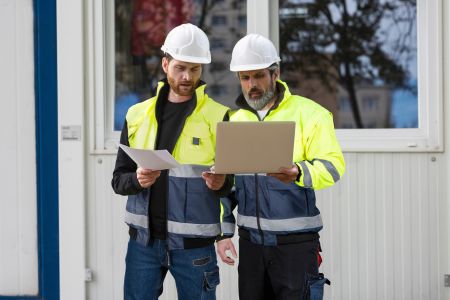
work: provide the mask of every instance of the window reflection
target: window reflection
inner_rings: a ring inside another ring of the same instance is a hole
[[[205,31],[209,38],[211,48],[212,64],[204,66],[202,79],[207,82],[207,92],[212,98],[229,106],[234,106],[235,92],[239,83],[228,68],[231,57],[232,45],[246,33],[246,1],[232,0],[213,1],[209,0],[115,0],[115,77],[114,130],[121,130],[126,112],[131,105],[149,98],[152,94],[159,80],[165,77],[161,67],[162,53],[160,49],[168,32],[180,24],[189,22],[198,26]]]
[[[293,92],[310,98],[320,103],[333,113],[336,128],[418,128],[417,73],[416,0],[369,1],[343,0],[314,1],[308,0],[279,0],[280,32],[280,43],[282,78],[288,83]]]

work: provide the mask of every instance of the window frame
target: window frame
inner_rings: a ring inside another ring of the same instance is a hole
[[[418,99],[418,128],[354,129],[336,129],[336,134],[343,150],[347,152],[440,152],[444,151],[443,134],[443,68],[442,63],[443,7],[442,0],[417,0],[417,33]],[[116,151],[121,133],[113,130],[114,88],[114,54],[106,49],[114,49],[114,5],[108,1],[93,1],[88,8],[88,45],[87,62],[94,62],[87,66],[94,86],[88,88],[88,98],[93,98],[90,117],[94,129],[91,135],[91,152]],[[247,0],[247,33],[259,33],[270,38],[277,47],[279,43],[279,32],[278,1],[262,0]]]

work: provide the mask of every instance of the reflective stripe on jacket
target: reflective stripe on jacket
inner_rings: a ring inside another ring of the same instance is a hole
[[[303,97],[291,94],[286,84],[278,79],[277,88],[283,96],[269,111],[262,121],[266,122],[275,121],[296,121],[294,144],[294,162],[300,169],[301,175],[298,181],[286,184],[272,177],[260,175],[236,175],[235,184],[236,191],[234,197],[222,198],[222,234],[231,236],[235,229],[231,226],[234,221],[230,211],[238,204],[237,224],[250,232],[251,240],[256,243],[271,245],[276,245],[276,236],[304,232],[319,232],[323,226],[320,212],[316,205],[314,189],[321,189],[332,185],[339,180],[345,170],[344,158],[335,135],[332,114],[324,108],[313,101]],[[240,109],[231,115],[230,121],[260,121],[259,117],[253,110],[248,109]]]
[[[209,238],[217,236],[220,232],[220,208],[219,197],[207,187],[201,176],[201,172],[209,170],[210,166],[214,164],[215,152],[215,138],[217,122],[222,121],[228,108],[212,100],[204,93],[205,85],[201,85],[196,89],[193,101],[196,101],[194,110],[186,119],[172,153],[175,159],[182,165],[169,171],[167,205],[168,209],[167,216],[168,241],[169,249],[183,249],[183,238]],[[155,111],[157,100],[165,83],[159,82],[156,95],[150,99],[132,106],[127,113],[128,137],[130,147],[142,149],[154,149],[158,130],[158,124]],[[147,188],[135,195],[128,196],[125,219],[126,223],[137,230],[137,241],[142,244],[147,244],[150,238],[148,211],[151,188]]]

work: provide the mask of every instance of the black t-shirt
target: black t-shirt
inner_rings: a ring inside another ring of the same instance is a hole
[[[151,222],[150,226],[152,237],[158,239],[166,239],[167,229],[167,196],[168,182],[167,178],[168,174],[168,170],[162,170],[160,176],[153,185],[151,189],[150,206],[150,217]],[[173,130],[180,127],[179,121],[185,123],[186,111],[190,103],[191,100],[179,103],[175,103],[167,101],[164,106],[159,125],[159,132],[158,139],[156,143],[156,149],[167,149],[171,154],[176,143],[177,132]],[[181,129],[185,126],[181,125]]]

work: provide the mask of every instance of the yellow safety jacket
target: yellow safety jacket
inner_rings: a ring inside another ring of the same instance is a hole
[[[172,155],[182,166],[169,170],[169,176],[167,205],[168,209],[167,221],[169,249],[183,249],[183,238],[209,238],[217,236],[220,232],[220,204],[219,197],[207,187],[201,176],[202,172],[207,170],[214,164],[215,154],[216,126],[218,122],[223,120],[228,108],[210,99],[204,91],[206,85],[200,85],[195,92],[194,99],[196,103],[191,114],[187,116],[184,126],[182,124]],[[163,82],[159,82],[156,95],[150,99],[132,106],[128,111],[126,117],[128,129],[128,140],[131,148],[154,149],[158,130],[158,124],[156,116],[157,101],[162,89],[170,88]],[[148,210],[151,188],[148,188],[136,195],[129,195],[127,203],[125,221],[130,226],[137,230],[137,241],[142,244],[147,244],[151,236],[148,219]]]
[[[222,198],[222,234],[231,236],[234,231],[234,218],[231,212],[235,205],[238,205],[238,226],[249,231],[251,240],[256,243],[268,245],[277,245],[277,235],[284,235],[307,232],[317,232],[323,227],[320,212],[315,203],[315,195],[314,190],[331,186],[340,179],[345,170],[345,164],[341,149],[335,135],[332,114],[320,105],[313,101],[303,97],[291,94],[286,84],[279,80],[276,87],[282,96],[268,112],[264,119],[260,120],[259,115],[249,107],[242,95],[238,99],[237,104],[242,107],[230,116],[230,121],[261,121],[265,122],[276,121],[294,121],[296,125],[293,158],[301,173],[297,181],[286,184],[270,176],[236,175],[235,184],[236,190],[234,199],[230,198]]]

